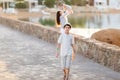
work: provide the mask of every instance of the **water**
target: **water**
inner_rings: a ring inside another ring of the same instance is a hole
[[[69,21],[73,27],[71,31],[71,33],[77,34],[80,35],[87,37],[90,37],[93,33],[98,31],[102,29],[112,28],[119,29],[120,29],[120,14],[99,14],[91,13],[93,14],[84,13],[80,13],[82,14],[77,14],[69,15],[68,18]],[[39,17],[30,17],[25,19],[21,19],[21,20],[28,21],[41,24],[47,26],[53,27],[54,26],[55,28],[55,17],[54,15],[50,16],[52,15],[45,15],[47,16]]]

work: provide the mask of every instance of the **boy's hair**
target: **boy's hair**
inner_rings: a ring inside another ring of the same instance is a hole
[[[71,24],[67,23],[68,24],[65,24],[63,28],[66,28],[64,27],[69,26],[70,29],[72,27]]]

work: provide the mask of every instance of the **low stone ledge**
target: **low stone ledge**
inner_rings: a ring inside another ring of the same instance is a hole
[[[80,54],[89,58],[97,62],[114,70],[120,72],[120,47],[108,44],[103,42],[97,41],[93,39],[85,38],[81,36],[75,35],[76,49],[78,54],[79,52]],[[37,37],[48,42],[56,44],[58,38],[60,34],[61,33],[57,30],[53,28],[49,27],[45,27],[41,25],[33,24],[35,23],[26,22],[18,20],[9,19],[9,18],[0,17],[0,24],[2,24],[8,26],[12,28],[20,31]]]

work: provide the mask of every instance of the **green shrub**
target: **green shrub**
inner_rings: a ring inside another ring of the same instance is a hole
[[[54,7],[55,1],[56,0],[45,0],[45,3],[44,3],[47,7],[51,8]]]
[[[84,28],[86,20],[86,18],[78,17],[77,19],[74,17],[69,17],[68,19],[71,24],[74,28],[78,28],[76,27],[80,28]]]
[[[69,0],[64,0],[65,4],[71,5],[71,1]]]
[[[43,19],[45,20],[41,19],[39,21],[42,25],[46,25],[53,26],[55,25],[55,21],[51,19]]]
[[[26,8],[27,8],[27,5],[24,3],[16,3],[15,7],[18,8],[23,8],[21,9]]]
[[[86,0],[71,0],[71,4],[74,5],[81,6],[85,6],[86,4]]]

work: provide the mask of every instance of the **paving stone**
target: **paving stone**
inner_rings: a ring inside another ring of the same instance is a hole
[[[5,26],[1,25],[0,26],[0,80],[62,80],[63,76],[63,73],[60,67],[59,57],[58,60],[55,56],[55,50],[56,46],[52,44],[48,43],[37,38],[20,32],[15,30],[13,30]],[[70,80],[120,80],[120,73],[114,71],[110,69],[92,61],[84,57],[79,54],[76,54],[76,58],[74,62],[72,64],[70,75]]]

